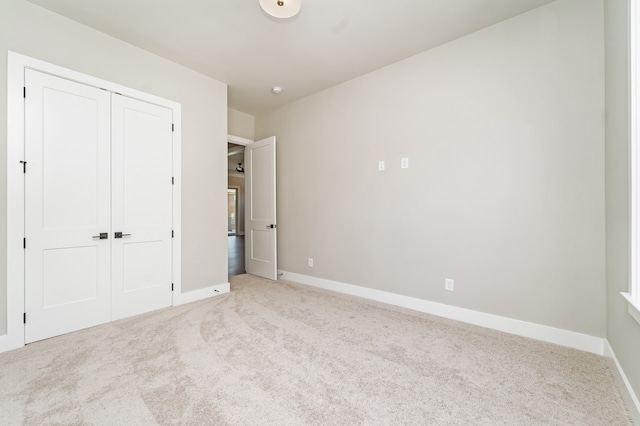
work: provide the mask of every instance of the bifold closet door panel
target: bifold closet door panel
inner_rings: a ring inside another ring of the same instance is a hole
[[[113,94],[112,99],[112,313],[113,320],[169,306],[172,301],[171,289],[172,229],[172,110],[123,96]]]
[[[25,103],[25,158],[26,162],[25,185],[25,310],[27,317],[24,340],[28,343],[110,321],[111,292],[110,287],[110,216],[110,96],[109,92],[32,70],[25,69],[26,98]]]

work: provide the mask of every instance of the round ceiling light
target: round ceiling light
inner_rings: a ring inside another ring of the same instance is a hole
[[[265,12],[274,17],[283,19],[290,18],[298,14],[300,10],[301,6],[301,0],[259,0],[260,5]]]

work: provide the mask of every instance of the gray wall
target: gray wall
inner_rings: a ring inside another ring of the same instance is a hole
[[[253,140],[254,138],[255,117],[251,115],[228,107],[228,133],[231,135],[238,136],[246,139]]]
[[[607,315],[607,338],[636,394],[640,394],[640,325],[628,314],[626,301],[620,296],[620,292],[626,292],[629,288],[629,195],[628,174],[629,170],[628,97],[629,92],[627,51],[628,47],[628,13],[627,0],[605,0],[606,67],[606,102],[607,114],[606,137],[606,213]]]
[[[227,178],[226,173],[227,98],[226,85],[36,6],[22,0],[1,0],[0,5],[0,146],[0,186],[6,194],[6,109],[7,49],[175,101],[182,104],[182,183],[182,227],[182,272],[183,292],[227,282],[226,204],[225,199]],[[6,334],[6,195],[0,198],[0,334]]]
[[[604,169],[604,49],[603,4],[601,0],[561,0],[256,117],[256,140],[275,134],[278,139],[278,187],[279,269],[372,288],[602,337],[606,333]],[[444,277],[455,278],[456,292],[444,292]],[[410,157],[410,169],[400,170],[400,158]],[[387,160],[387,171],[377,172],[378,160]],[[314,257],[315,267],[307,268],[307,257]]]

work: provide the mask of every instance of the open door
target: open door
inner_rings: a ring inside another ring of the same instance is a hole
[[[277,239],[276,216],[276,138],[273,136],[248,145],[245,150],[245,239],[245,260],[247,273],[259,276],[273,280],[277,280]]]

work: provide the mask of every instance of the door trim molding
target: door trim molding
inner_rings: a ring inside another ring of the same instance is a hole
[[[24,330],[23,316],[25,303],[24,294],[24,250],[23,246],[24,230],[24,177],[22,160],[24,161],[24,99],[23,92],[25,67],[105,90],[171,109],[174,123],[172,173],[174,177],[172,214],[174,235],[172,242],[172,281],[174,285],[173,300],[174,306],[181,293],[181,132],[181,104],[111,82],[10,51],[8,55],[7,132],[7,292],[7,335],[0,335],[0,353],[24,346]]]
[[[254,142],[253,140],[248,139],[233,135],[229,134],[228,133],[227,139],[228,143],[232,143],[237,145],[246,146]]]
[[[4,341],[0,341],[0,350],[9,350],[24,346],[24,325],[21,319],[24,309],[24,250],[22,245],[24,236],[24,175],[19,163],[24,160],[24,99],[21,87],[24,87],[24,68],[30,64],[25,58],[8,51],[7,134],[7,276],[7,331]]]

